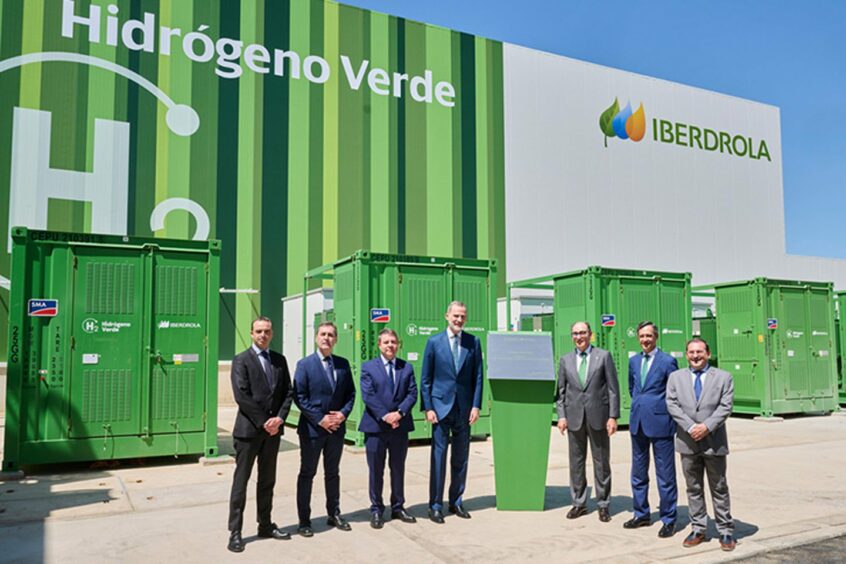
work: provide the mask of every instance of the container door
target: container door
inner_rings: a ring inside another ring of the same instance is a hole
[[[446,279],[446,271],[442,268],[423,267],[402,265],[398,267],[398,299],[399,309],[397,316],[396,329],[400,335],[401,347],[399,354],[413,365],[417,383],[419,390],[423,355],[426,343],[429,337],[445,329],[446,323],[444,316],[449,300]],[[414,408],[415,428],[411,438],[430,437],[430,427],[427,423],[418,403]]]
[[[637,325],[643,320],[651,320],[661,328],[658,303],[658,289],[653,280],[648,278],[620,278],[619,289],[614,288],[614,283],[609,284],[608,295],[605,301],[608,305],[603,314],[616,314],[615,325],[611,327],[601,327],[600,331],[606,335],[605,341],[614,356],[620,388],[621,409],[625,411],[631,408],[631,398],[628,387],[628,363],[630,357],[640,353],[641,349],[637,334]],[[663,348],[663,342],[660,338],[657,345]]]
[[[204,430],[204,424],[207,363],[207,318],[208,274],[206,270],[206,255],[201,253],[169,252],[154,253],[151,298],[151,331],[149,395],[149,421],[144,424],[154,433],[174,433]]]
[[[761,406],[765,388],[766,366],[758,367],[757,347],[763,347],[764,335],[758,331],[761,322],[756,320],[756,286],[745,285],[737,287],[718,288],[716,292],[716,304],[717,316],[716,320],[718,347],[721,367],[733,374],[735,392],[735,412],[742,405],[757,407]]]
[[[483,355],[487,353],[484,348],[488,330],[491,326],[490,312],[492,303],[489,284],[489,272],[485,270],[468,270],[458,269],[452,271],[453,298],[449,301],[457,300],[467,304],[467,319],[465,325],[466,330],[479,338],[483,346]],[[484,390],[480,415],[487,415],[490,411],[490,388],[485,377]]]
[[[836,367],[834,344],[835,337],[832,333],[832,324],[833,312],[830,295],[825,291],[808,291],[808,330],[810,346],[809,367],[809,383],[806,397],[827,398],[833,397],[837,391],[832,389],[833,378],[832,374]]]
[[[135,250],[78,247],[76,253],[73,274],[72,334],[74,345],[70,374],[71,422],[70,437],[77,438],[138,434],[140,430],[141,382],[147,379],[142,371],[147,353],[144,349],[144,258]]]
[[[361,366],[354,361],[357,356],[355,348],[362,335],[355,335],[356,328],[360,330],[365,320],[356,320],[356,300],[357,286],[355,278],[356,274],[356,267],[355,263],[344,265],[336,270],[333,300],[333,309],[334,321],[337,325],[338,339],[333,353],[348,359],[355,366]],[[314,334],[304,337],[314,342]]]
[[[810,336],[808,330],[808,318],[806,292],[799,288],[782,288],[779,292],[781,298],[783,315],[785,321],[786,371],[779,371],[773,384],[773,399],[798,399],[806,395],[808,387],[808,373],[810,361]]]

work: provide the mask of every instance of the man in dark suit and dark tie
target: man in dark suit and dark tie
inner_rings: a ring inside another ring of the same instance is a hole
[[[567,519],[575,519],[587,513],[587,483],[585,470],[588,441],[593,461],[595,486],[599,520],[606,523],[611,520],[609,509],[611,487],[610,438],[616,431],[620,410],[619,385],[616,369],[610,352],[591,345],[592,330],[587,322],[579,321],[571,325],[571,335],[576,348],[561,358],[559,366],[557,406],[559,431],[563,434],[567,430],[568,438],[571,495],[573,504],[567,515]]]
[[[706,539],[707,513],[704,497],[704,480],[707,475],[717,529],[720,536],[719,542],[722,550],[731,551],[735,549],[734,524],[730,509],[730,497],[726,474],[729,449],[725,423],[733,410],[733,381],[731,373],[709,366],[710,351],[707,342],[696,336],[687,343],[686,352],[689,367],[674,372],[669,376],[666,394],[667,408],[677,425],[675,447],[681,458],[682,471],[686,481],[686,489],[692,531],[683,541],[683,547],[694,547]]]
[[[643,353],[630,357],[628,371],[629,391],[632,399],[630,421],[630,435],[632,447],[632,460],[631,477],[634,517],[623,524],[624,528],[631,529],[651,525],[650,508],[648,500],[649,480],[650,445],[653,451],[660,502],[659,506],[660,518],[663,524],[658,534],[662,539],[674,535],[677,509],[677,490],[673,438],[675,430],[675,424],[666,407],[666,391],[668,375],[679,368],[676,359],[657,348],[658,327],[650,321],[642,321],[637,328],[637,334]]]
[[[414,429],[413,416],[409,413],[417,400],[417,389],[412,365],[397,357],[398,337],[394,330],[387,328],[379,332],[378,341],[380,356],[363,364],[361,369],[360,388],[365,409],[358,430],[365,433],[365,446],[369,472],[369,494],[371,502],[371,526],[378,530],[384,525],[383,514],[385,508],[382,496],[386,453],[389,457],[391,489],[391,517],[407,523],[413,523],[417,520],[405,510],[404,483],[405,464],[408,448],[408,433]]]
[[[241,533],[247,486],[254,463],[258,460],[258,472],[256,494],[258,529],[258,536],[277,539],[290,539],[290,534],[278,528],[271,520],[272,502],[280,440],[293,397],[293,391],[285,357],[268,349],[273,334],[271,321],[265,317],[260,317],[252,322],[250,333],[253,345],[235,357],[231,369],[231,380],[234,398],[238,407],[233,434],[236,463],[230,497],[229,526],[230,535],[228,550],[241,553],[245,548]]]
[[[332,322],[324,322],[319,325],[316,332],[316,352],[298,362],[294,379],[294,400],[301,411],[298,427],[301,463],[297,483],[297,505],[299,521],[298,533],[305,537],[313,536],[310,502],[313,484],[321,454],[324,458],[324,474],[326,494],[327,524],[340,530],[348,531],[352,528],[341,515],[339,506],[340,492],[339,466],[343,450],[346,419],[354,406],[355,388],[349,363],[346,359],[332,354],[337,338],[337,328]]]
[[[448,445],[452,442],[450,466],[449,511],[462,518],[470,518],[469,512],[463,507],[462,500],[466,482],[470,439],[470,426],[478,420],[482,399],[483,369],[480,339],[463,330],[468,310],[462,302],[454,301],[449,304],[445,317],[448,323],[446,331],[435,334],[427,342],[424,353],[421,378],[421,402],[428,421],[433,427],[430,473],[429,519],[440,524],[444,522],[443,501],[446,473],[446,460]]]

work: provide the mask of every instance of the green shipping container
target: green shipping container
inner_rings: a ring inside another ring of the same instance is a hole
[[[836,318],[835,321],[836,332],[837,366],[838,382],[837,386],[839,395],[839,405],[846,405],[846,379],[844,363],[844,346],[846,346],[846,337],[843,333],[846,329],[846,324],[843,323],[843,319],[846,315],[846,292],[840,291],[835,293]]]
[[[581,320],[588,321],[593,331],[593,344],[610,351],[614,359],[620,385],[621,415],[618,424],[628,425],[631,405],[631,398],[628,391],[628,359],[641,351],[636,330],[637,325],[644,320],[650,320],[658,326],[660,333],[658,347],[677,358],[680,365],[685,365],[683,350],[691,334],[691,303],[690,273],[677,273],[615,269],[593,266],[583,270],[528,280],[509,284],[509,288],[554,289],[554,322],[553,339],[556,362],[574,348],[570,333],[571,324]]]
[[[12,472],[22,465],[168,455],[217,454],[217,335],[219,311],[219,241],[190,241],[39,231],[13,228],[6,421],[3,469]]]
[[[331,280],[333,288],[333,316],[339,332],[335,353],[348,359],[352,366],[357,393],[355,406],[347,421],[347,438],[359,446],[364,445],[364,434],[357,431],[363,410],[359,387],[361,365],[380,354],[377,343],[378,332],[387,327],[394,329],[400,337],[398,356],[413,364],[419,390],[419,382],[425,345],[429,337],[446,328],[445,313],[447,305],[455,299],[467,304],[467,318],[465,329],[485,343],[487,332],[496,329],[496,261],[384,254],[359,251],[351,256],[305,273],[305,290],[315,280]],[[490,390],[485,377],[483,403],[479,420],[470,431],[476,436],[490,434]],[[431,438],[431,428],[420,408],[419,399],[414,409],[415,431],[410,434],[410,439]],[[304,356],[306,352],[305,343],[313,342],[312,335],[306,335],[306,317],[303,313]],[[300,414],[293,408],[288,423],[296,423]],[[376,309],[388,310],[379,314],[381,321],[371,321]]]
[[[733,374],[735,388],[734,412],[770,416],[778,414],[834,411],[838,403],[833,292],[831,283],[776,280],[759,278],[752,280],[715,285],[717,321],[717,336],[721,367]]]

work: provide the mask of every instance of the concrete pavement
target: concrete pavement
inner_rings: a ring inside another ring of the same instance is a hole
[[[564,519],[570,503],[565,438],[552,429],[545,512],[505,512],[495,509],[493,456],[491,440],[471,443],[470,472],[465,502],[473,517],[468,521],[449,516],[443,526],[425,520],[428,491],[429,445],[410,448],[406,481],[408,508],[420,520],[414,525],[389,521],[381,531],[369,528],[366,461],[363,450],[348,448],[342,458],[341,508],[354,527],[350,533],[329,529],[325,524],[322,479],[317,474],[313,504],[315,537],[279,541],[254,538],[255,499],[249,498],[245,532],[247,551],[239,556],[226,551],[226,521],[233,464],[203,465],[191,460],[166,459],[34,469],[23,481],[0,482],[0,562],[207,562],[291,558],[310,563],[340,558],[350,562],[397,561],[407,562],[514,561],[591,561],[638,562],[668,560],[704,562],[729,560],[846,534],[846,415],[793,417],[773,424],[735,417],[727,422],[732,451],[728,460],[733,515],[737,524],[738,548],[732,553],[721,553],[716,539],[689,550],[680,545],[689,528],[666,540],[656,537],[660,524],[631,531],[621,528],[632,508],[629,484],[630,446],[626,430],[612,437],[612,523],[599,523],[593,502],[588,515],[574,521]],[[280,449],[274,513],[277,524],[292,532],[296,529],[295,485],[299,462],[295,429],[287,429]],[[683,479],[679,471],[679,524],[687,525],[687,507]],[[234,419],[235,408],[221,408],[219,422],[228,429]],[[231,452],[231,437],[222,428],[219,441],[223,452]],[[650,501],[657,509],[657,495],[653,479]]]

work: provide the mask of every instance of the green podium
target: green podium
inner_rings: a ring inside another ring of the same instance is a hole
[[[487,337],[487,371],[492,395],[491,416],[491,428],[494,456],[496,507],[500,510],[543,510],[551,430],[549,413],[555,392],[555,373],[551,334],[535,332],[490,332]]]

